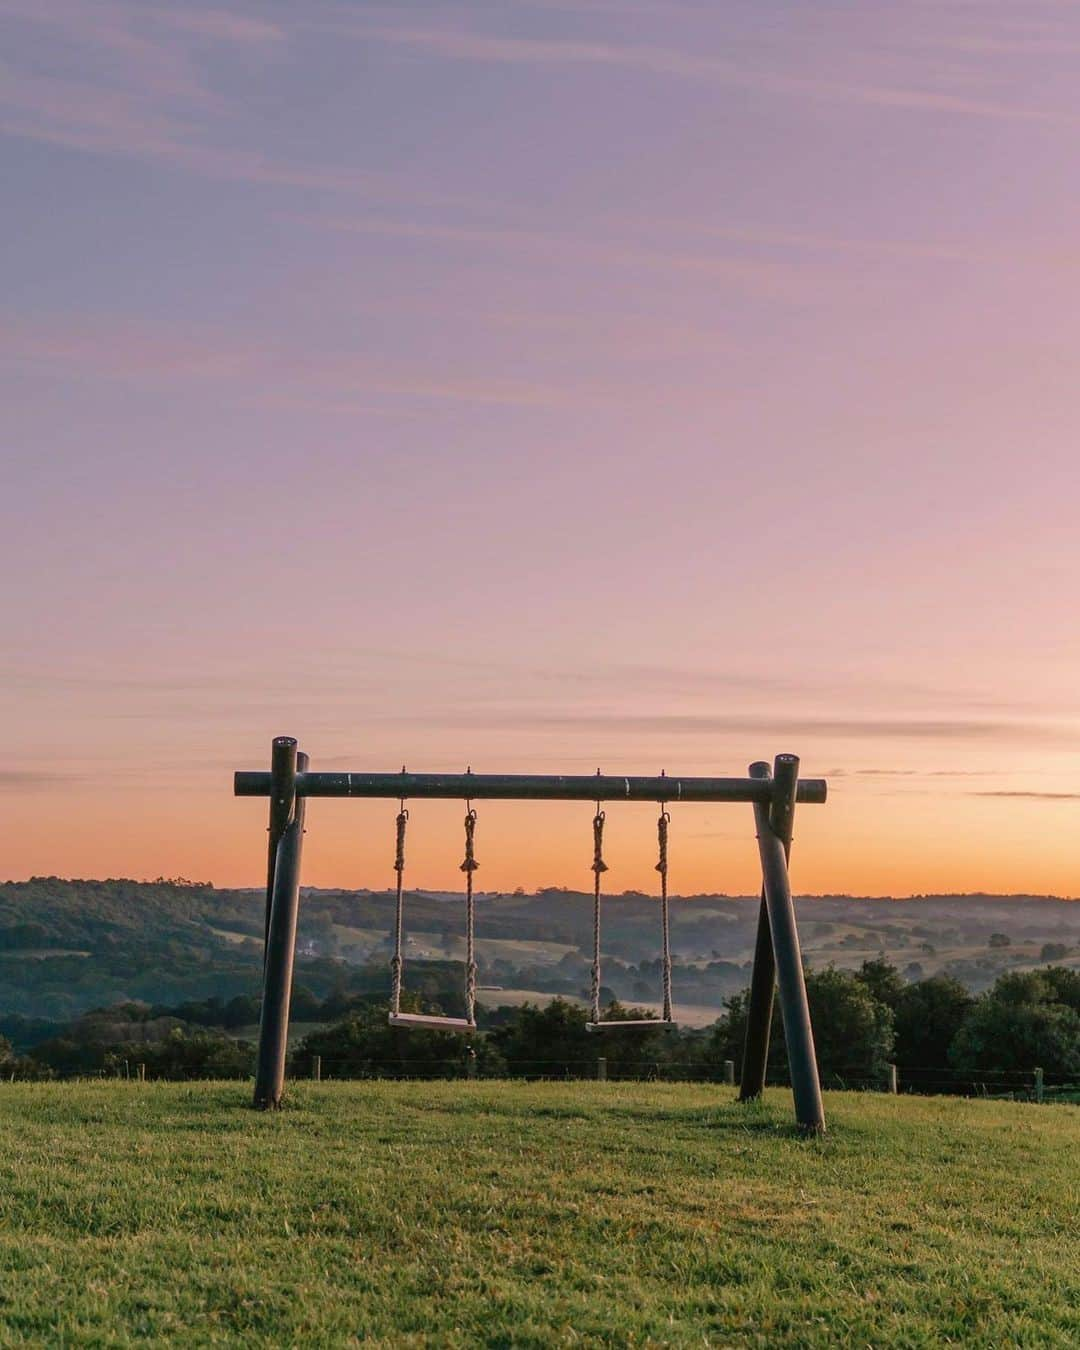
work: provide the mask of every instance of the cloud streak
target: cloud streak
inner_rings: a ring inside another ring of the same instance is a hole
[[[775,737],[808,736],[877,741],[887,740],[981,744],[1035,744],[1071,747],[1080,744],[1080,729],[1070,724],[954,719],[841,718],[815,715],[803,717],[762,713],[708,714],[644,714],[606,711],[582,712],[477,709],[467,712],[438,714],[440,725],[501,727],[540,731],[548,730],[613,732],[637,735],[694,735],[767,734]],[[433,714],[419,720],[434,721]]]
[[[1080,801],[1080,792],[1063,792],[1028,790],[999,790],[974,792],[968,795],[983,798],[1026,799],[1030,800]]]
[[[215,180],[294,189],[391,196],[396,200],[431,202],[446,199],[404,186],[394,174],[362,171],[350,166],[296,160],[245,146],[232,100],[215,85],[208,55],[220,63],[275,58],[287,46],[293,30],[271,21],[233,14],[226,9],[99,0],[93,4],[60,0],[0,0],[0,19],[6,20],[12,38],[30,35],[36,59],[18,64],[0,62],[0,133],[78,151],[147,161]],[[21,44],[9,39],[5,50],[19,52]],[[216,83],[230,88],[224,74]]]
[[[792,263],[708,254],[681,249],[648,249],[614,238],[596,239],[511,228],[490,228],[401,220],[331,217],[314,221],[338,232],[453,243],[485,249],[500,248],[531,252],[547,260],[558,258],[585,261],[597,266],[682,272],[710,277],[748,287],[759,293],[802,300],[821,283],[803,266]]]
[[[381,27],[358,31],[371,40],[423,51],[444,59],[477,63],[577,67],[609,67],[634,70],[653,75],[720,83],[766,94],[853,103],[885,109],[1059,125],[1078,125],[1080,119],[1067,112],[992,101],[940,91],[809,77],[773,70],[753,69],[743,64],[667,47],[499,36],[437,28]]]
[[[315,403],[324,408],[328,398],[352,396],[417,404],[455,403],[486,406],[544,407],[603,398],[603,390],[513,377],[474,373],[453,368],[396,367],[363,353],[333,348],[297,353],[284,338],[268,340],[263,332],[233,331],[119,319],[94,319],[76,315],[35,322],[12,320],[0,326],[0,363],[27,365],[49,371],[76,370],[116,381],[152,385],[196,382],[217,388],[236,401]]]
[[[779,52],[776,67],[765,68],[755,51],[742,58],[709,55],[707,42],[700,50],[646,42],[631,44],[566,36],[538,37],[447,27],[444,9],[435,9],[439,24],[358,21],[335,6],[317,3],[267,18],[238,14],[225,7],[148,5],[126,0],[98,0],[93,4],[61,0],[0,0],[0,15],[16,35],[32,35],[35,60],[5,69],[0,86],[0,115],[5,133],[84,152],[139,158],[217,180],[234,180],[293,189],[389,195],[397,199],[434,200],[387,173],[366,173],[350,166],[293,161],[276,151],[269,155],[246,148],[230,101],[214,85],[215,61],[283,62],[300,39],[315,34],[355,48],[358,59],[373,47],[406,52],[449,63],[636,72],[644,76],[726,86],[781,98],[849,103],[881,109],[1075,127],[1080,120],[1069,111],[971,95],[968,79],[959,90],[915,87],[882,79],[854,81],[784,68],[798,50],[793,42]],[[682,267],[739,267],[746,276],[754,265],[687,258]],[[787,241],[809,249],[823,246],[809,236]],[[651,266],[647,250],[624,261]],[[688,6],[679,16],[691,22],[695,10]],[[926,257],[945,255],[927,245]]]
[[[79,775],[48,771],[30,770],[10,770],[0,770],[0,793],[17,793],[66,787],[81,780]]]

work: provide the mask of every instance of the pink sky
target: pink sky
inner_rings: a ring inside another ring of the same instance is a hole
[[[231,769],[264,766],[273,734],[296,734],[318,768],[741,773],[749,761],[792,749],[833,787],[829,805],[801,813],[795,883],[810,891],[1026,890],[1076,894],[1080,804],[1077,589],[1080,302],[1080,10],[1062,3],[670,4],[640,0],[518,4],[159,4],[133,0],[0,0],[5,249],[0,260],[5,649],[0,676],[6,746],[4,876],[174,874],[256,885],[262,870],[264,804],[231,799]],[[588,808],[487,806],[478,837],[484,887],[588,884]],[[311,812],[305,879],[318,884],[385,885],[392,853],[392,805],[320,803]],[[687,807],[673,821],[673,888],[747,890],[757,883],[749,812]],[[456,885],[458,807],[415,811],[414,883]],[[613,887],[651,886],[652,810],[612,817]]]

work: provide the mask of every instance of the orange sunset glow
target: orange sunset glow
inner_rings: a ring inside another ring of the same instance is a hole
[[[4,876],[179,876],[249,887],[264,881],[266,802],[232,797],[233,769],[266,769],[273,735],[296,735],[317,770],[743,775],[749,762],[789,751],[829,784],[829,802],[797,811],[792,878],[801,894],[1080,893],[1080,631],[1076,626],[1080,319],[1077,17],[1065,7],[867,5],[801,8],[635,5],[408,6],[246,4],[225,9],[10,1],[0,5],[17,74],[2,93],[8,219],[0,367],[4,384]],[[590,885],[590,805],[479,803],[480,889]],[[396,802],[317,802],[309,810],[303,881],[316,886],[389,887]],[[672,808],[672,891],[752,893],[761,880],[749,806]],[[409,884],[459,888],[461,806],[414,802]],[[610,807],[609,887],[655,891],[655,807]]]

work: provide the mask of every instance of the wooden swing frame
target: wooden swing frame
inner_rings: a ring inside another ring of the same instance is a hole
[[[780,754],[772,765],[755,761],[746,778],[682,778],[675,776],[538,776],[532,775],[312,773],[294,738],[280,737],[273,740],[270,771],[239,771],[234,776],[234,795],[269,798],[269,813],[263,994],[254,1098],[256,1108],[271,1109],[280,1106],[284,1091],[289,1016],[299,903],[301,857],[307,799],[316,797],[485,800],[563,800],[604,801],[652,801],[658,803],[743,803],[752,805],[762,872],[762,891],[739,1100],[759,1098],[764,1087],[773,1004],[779,990],[797,1124],[804,1133],[822,1133],[825,1121],[788,867],[795,804],[824,804],[828,790],[824,779],[799,779],[799,758]],[[398,1013],[398,1025],[446,1030],[449,1019]],[[663,1026],[651,1018],[644,1025]]]

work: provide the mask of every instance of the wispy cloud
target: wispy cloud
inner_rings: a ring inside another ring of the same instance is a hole
[[[763,713],[701,714],[655,714],[602,710],[575,712],[555,710],[478,708],[438,714],[439,724],[461,726],[499,726],[534,731],[592,729],[598,733],[615,731],[639,735],[685,735],[768,734],[774,737],[829,737],[852,740],[898,740],[987,744],[1036,744],[1072,747],[1080,743],[1080,728],[1072,724],[951,719],[840,718],[809,714],[804,717]]]
[[[98,319],[75,315],[38,321],[11,320],[0,325],[0,363],[16,363],[53,371],[78,371],[121,382],[152,385],[196,382],[217,387],[239,402],[253,397],[261,403],[274,400],[315,401],[324,408],[327,399],[358,398],[503,406],[538,407],[601,398],[601,390],[465,371],[448,364],[436,370],[415,365],[397,367],[366,354],[329,346],[297,354],[286,337],[268,339],[261,333],[119,319]]]
[[[818,254],[854,254],[869,258],[939,262],[952,265],[958,262],[969,262],[980,256],[980,250],[969,240],[960,241],[906,240],[884,237],[880,239],[861,238],[844,235],[830,235],[801,231],[788,231],[742,225],[715,226],[693,221],[668,220],[660,223],[668,231],[674,230],[702,237],[728,240],[761,248],[791,249]]]
[[[276,58],[291,36],[284,25],[219,8],[135,3],[131,0],[49,0],[0,0],[0,19],[7,24],[6,62],[0,63],[0,133],[86,152],[149,161],[212,179],[334,192],[394,194],[396,199],[430,201],[432,194],[405,190],[393,174],[362,172],[352,166],[290,160],[286,155],[248,148],[239,136],[227,79],[214,80],[215,62]]]
[[[260,19],[240,15],[221,9],[199,9],[186,7],[182,9],[171,7],[160,14],[159,21],[166,28],[233,44],[261,46],[285,40],[285,31],[279,25]],[[145,6],[138,6],[135,12],[145,12]]]
[[[51,771],[31,770],[8,770],[0,770],[0,793],[45,790],[69,786],[80,780],[78,775]]]
[[[1032,800],[1073,800],[1080,801],[1080,792],[1065,792],[1026,790],[1000,790],[996,791],[982,791],[970,793],[969,795],[984,798],[1027,799]]]
[[[584,39],[579,36],[536,37],[476,28],[476,10],[433,7],[423,22],[394,22],[401,9],[370,7],[352,10],[318,0],[264,17],[238,13],[225,6],[147,4],[131,0],[0,0],[0,16],[16,40],[4,42],[8,61],[0,79],[0,126],[6,134],[80,151],[145,160],[212,179],[416,202],[451,201],[388,172],[366,172],[350,164],[292,158],[275,146],[269,154],[251,148],[235,112],[225,63],[284,63],[303,37],[354,45],[358,60],[380,47],[445,62],[636,71],[642,75],[727,86],[779,97],[846,102],[887,109],[1075,126],[1080,119],[1067,110],[1033,106],[1022,98],[976,97],[957,74],[919,88],[881,77],[860,81],[819,73],[829,67],[819,60],[814,76],[805,74],[798,42],[775,43],[770,56],[725,45],[683,46]],[[718,258],[616,247],[605,256],[624,265],[696,270],[757,286],[796,287],[799,279],[779,262]],[[810,249],[863,247],[861,240],[825,241],[793,233],[779,243]],[[690,5],[674,10],[689,40],[702,14]],[[593,5],[604,36],[613,29],[604,14],[625,12],[625,2]],[[630,13],[673,18],[671,5],[631,4]],[[366,223],[354,227],[398,233],[433,227]],[[556,27],[561,11],[579,16],[580,5],[545,4]],[[497,243],[530,246],[525,236],[498,233]],[[925,245],[920,256],[945,258],[950,248]],[[467,235],[441,226],[441,239],[467,242]],[[516,16],[496,8],[490,12],[503,27]],[[472,242],[484,243],[483,232],[473,232]]]
[[[522,65],[600,66],[636,70],[653,75],[709,81],[775,95],[864,104],[881,108],[994,119],[1077,126],[1080,119],[1066,111],[976,98],[945,91],[805,76],[753,66],[684,50],[651,45],[626,45],[575,40],[491,35],[474,31],[398,26],[359,30],[370,40],[426,52],[445,60]]]
[[[803,299],[820,285],[820,278],[799,264],[698,252],[684,248],[651,249],[617,237],[596,238],[506,227],[489,228],[448,223],[341,216],[317,218],[315,222],[339,232],[444,242],[468,246],[526,251],[549,260],[554,258],[586,261],[594,265],[691,273],[752,288],[757,293]]]

